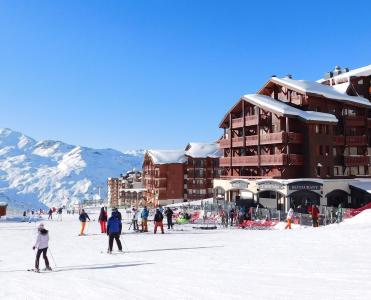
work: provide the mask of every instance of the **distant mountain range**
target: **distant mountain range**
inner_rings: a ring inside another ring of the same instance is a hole
[[[4,201],[9,203],[9,206],[20,209],[35,208],[41,208],[71,204],[86,199],[99,199],[99,189],[102,198],[107,199],[107,186],[106,182],[108,177],[116,177],[125,172],[134,169],[141,169],[143,158],[144,150],[137,150],[122,152],[111,149],[95,149],[67,144],[60,141],[47,140],[37,141],[19,132],[6,128],[0,130],[0,202]]]

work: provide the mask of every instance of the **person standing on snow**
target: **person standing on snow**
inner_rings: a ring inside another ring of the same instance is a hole
[[[148,211],[147,206],[144,206],[144,207],[141,213],[142,225],[142,232],[148,232],[148,223],[149,209]]]
[[[48,212],[48,220],[52,220],[52,216],[53,212],[51,208],[50,208]]]
[[[52,270],[49,264],[49,261],[47,257],[47,252],[49,239],[48,230],[45,229],[43,223],[41,223],[38,228],[38,234],[37,239],[34,246],[33,245],[33,250],[37,249],[36,257],[35,262],[35,272],[39,272],[39,260],[42,253],[45,262],[46,270]]]
[[[119,251],[122,252],[122,247],[120,239],[120,237],[122,230],[122,224],[120,218],[119,212],[117,210],[113,210],[111,216],[108,220],[107,229],[107,234],[109,237],[109,244],[108,253],[112,253],[113,243],[113,241],[115,238]]]
[[[156,209],[156,212],[154,218],[154,222],[155,226],[154,227],[154,234],[156,234],[157,230],[158,225],[161,229],[161,233],[164,234],[163,223],[163,215],[160,210],[161,209]]]
[[[318,207],[314,204],[313,203],[311,210],[312,217],[313,227],[318,227],[319,225],[319,211]]]
[[[287,226],[286,224],[285,229],[291,229],[291,226],[292,220],[294,216],[294,212],[292,208],[290,208],[287,214]]]
[[[63,210],[61,206],[60,208],[58,208],[57,214],[58,216],[57,221],[62,221],[62,214]]]
[[[173,226],[172,217],[174,213],[173,210],[172,211],[170,207],[167,207],[165,211],[165,214],[167,218],[167,223],[168,229],[173,229]]]
[[[139,210],[134,207],[133,206],[132,213],[132,220],[133,230],[135,231],[139,231],[138,222]]]
[[[101,233],[106,233],[107,231],[106,227],[107,219],[107,212],[104,207],[101,207],[100,215],[99,216],[98,220],[100,224],[101,229]]]
[[[87,218],[90,222],[90,219],[88,215],[84,210],[85,209],[82,209],[80,215],[79,214],[79,219],[81,223],[81,230],[79,235],[81,236],[86,234],[84,232],[87,220]]]
[[[338,209],[336,213],[336,222],[338,223],[342,222],[343,216],[343,211],[341,203],[338,205]]]

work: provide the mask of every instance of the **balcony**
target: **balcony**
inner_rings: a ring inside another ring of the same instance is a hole
[[[245,119],[245,126],[250,126],[257,125],[258,123],[258,116],[256,115],[252,115],[254,116],[246,116]],[[242,117],[240,118],[232,119],[232,128],[242,128],[244,124],[243,123],[243,119]]]
[[[354,127],[365,126],[365,117],[363,116],[344,116],[345,124],[347,127]]]
[[[365,135],[359,136],[346,136],[344,144],[344,137],[343,135],[333,136],[333,143],[335,146],[340,145],[355,146],[360,146],[367,145],[367,138]]]
[[[260,166],[288,165],[304,165],[304,159],[303,155],[293,154],[288,155],[286,154],[276,154],[272,155],[260,155]],[[250,156],[232,157],[232,166],[259,166],[259,156]],[[230,157],[224,157],[220,159],[220,166],[226,167],[230,166]]]
[[[357,155],[353,155],[351,156],[344,156],[344,165],[347,166],[351,166],[368,165],[370,162],[370,156]]]
[[[299,133],[289,132],[289,133],[281,131],[283,132],[262,134],[260,137],[260,144],[264,145],[265,144],[281,144],[286,143],[295,144],[299,144],[303,142],[303,135]],[[258,145],[258,135],[245,136],[247,146],[251,146]],[[243,137],[232,138],[232,147],[243,147]],[[220,142],[220,148],[230,148],[230,140],[226,139],[222,139]]]

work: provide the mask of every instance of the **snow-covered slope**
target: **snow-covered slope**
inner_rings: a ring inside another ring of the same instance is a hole
[[[73,203],[79,200],[97,198],[100,187],[102,199],[107,197],[106,181],[108,177],[114,177],[133,168],[140,169],[143,157],[140,151],[127,154],[111,149],[94,149],[85,147],[69,145],[59,141],[37,141],[21,133],[6,129],[0,129],[0,201],[5,200],[11,206],[19,208],[36,208],[41,206],[40,202],[48,206],[57,206],[63,204]]]

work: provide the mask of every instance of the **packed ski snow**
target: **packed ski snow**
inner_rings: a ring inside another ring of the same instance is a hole
[[[108,239],[106,234],[101,234],[97,220],[98,210],[87,211],[92,221],[87,223],[86,236],[78,236],[80,229],[78,215],[62,215],[62,221],[50,221],[44,216],[42,221],[49,232],[49,243],[48,256],[53,271],[37,273],[26,271],[34,267],[35,253],[31,248],[35,244],[39,222],[33,223],[13,221],[0,222],[0,238],[2,242],[0,249],[0,299],[152,299],[371,299],[371,264],[369,252],[371,248],[371,211],[367,210],[355,217],[341,223],[317,228],[294,226],[292,230],[282,230],[284,223],[270,230],[251,230],[219,227],[215,230],[200,230],[188,225],[175,225],[173,230],[165,230],[165,234],[153,234],[151,221],[148,233],[134,233],[128,221],[124,221],[122,239],[124,253],[119,253],[115,243],[113,254],[107,254]],[[41,257],[40,263],[42,269],[45,263]],[[127,217],[125,211],[121,210],[123,217]]]
[[[125,172],[134,168],[141,169],[143,157],[143,150],[124,153],[111,149],[94,149],[85,147],[69,145],[59,141],[37,141],[21,133],[6,129],[0,129],[0,201],[5,201],[12,207],[20,209],[35,208],[33,209],[65,205],[88,199],[99,199],[99,191],[103,198],[107,193],[107,177],[116,177]]]

